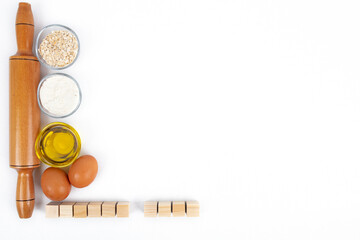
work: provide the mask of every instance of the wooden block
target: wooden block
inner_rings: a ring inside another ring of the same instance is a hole
[[[102,203],[104,202],[90,202],[87,207],[88,211],[88,217],[101,217],[102,215],[101,210],[102,212]]]
[[[187,201],[186,204],[186,212],[188,217],[199,217],[199,212],[200,206],[198,201]]]
[[[129,202],[125,201],[119,201],[116,206],[117,216],[118,217],[129,217]]]
[[[60,202],[51,202],[47,204],[45,208],[46,212],[46,218],[58,218],[59,216],[59,205],[62,203]]]
[[[172,205],[173,215],[175,217],[181,217],[185,216],[185,201],[173,201]]]
[[[73,217],[73,207],[75,203],[76,202],[64,202],[59,206],[60,208],[60,217]]]
[[[159,201],[158,206],[158,211],[159,217],[171,217],[171,201]]]
[[[87,210],[88,202],[76,202],[74,206],[74,217],[77,218],[86,218],[87,216]]]
[[[115,202],[103,202],[102,207],[102,217],[115,217],[116,213],[116,206],[117,202],[113,201]]]
[[[144,202],[144,217],[156,217],[157,215],[157,202],[155,201],[146,201],[148,202]]]

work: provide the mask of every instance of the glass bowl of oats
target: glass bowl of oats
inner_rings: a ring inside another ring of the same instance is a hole
[[[59,70],[64,69],[71,66],[75,62],[78,57],[80,48],[80,43],[78,37],[75,32],[71,29],[65,26],[58,24],[53,24],[45,27],[39,32],[37,36],[35,45],[36,49],[36,55],[40,62],[45,66],[51,69],[55,70]]]

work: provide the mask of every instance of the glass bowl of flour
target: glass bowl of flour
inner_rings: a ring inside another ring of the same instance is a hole
[[[37,95],[38,103],[40,108],[42,112],[51,117],[56,118],[62,118],[67,117],[73,114],[79,108],[81,101],[81,93],[80,86],[74,78],[69,75],[62,73],[56,73],[54,74],[50,74],[44,77],[40,82],[38,86]]]

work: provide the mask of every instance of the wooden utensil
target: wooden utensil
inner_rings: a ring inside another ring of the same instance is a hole
[[[34,32],[34,22],[30,4],[26,3],[19,3],[19,6],[16,18],[16,34],[18,51],[15,55],[10,57],[10,79],[9,88],[10,106],[9,110],[10,122],[10,167],[18,170],[18,175],[16,197],[16,204],[18,212],[20,218],[30,218],[33,212],[35,199],[33,176],[33,169],[41,165],[35,153],[35,142],[40,126],[40,110],[37,103],[37,88],[40,78],[40,64],[37,58],[33,55],[32,51]]]

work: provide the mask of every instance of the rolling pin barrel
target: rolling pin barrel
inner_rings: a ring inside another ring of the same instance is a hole
[[[35,195],[34,191],[33,174],[34,168],[39,167],[40,163],[36,156],[34,144],[40,127],[40,110],[37,104],[37,88],[40,78],[40,64],[37,58],[32,54],[32,48],[34,33],[34,22],[30,4],[26,3],[19,3],[19,6],[16,18],[16,34],[18,50],[16,54],[10,58],[9,100],[10,106],[9,111],[10,122],[9,126],[10,134],[9,144],[10,150],[9,154],[10,166],[18,171],[18,176],[16,196],[16,204],[18,212],[20,218],[30,218],[34,209]]]

